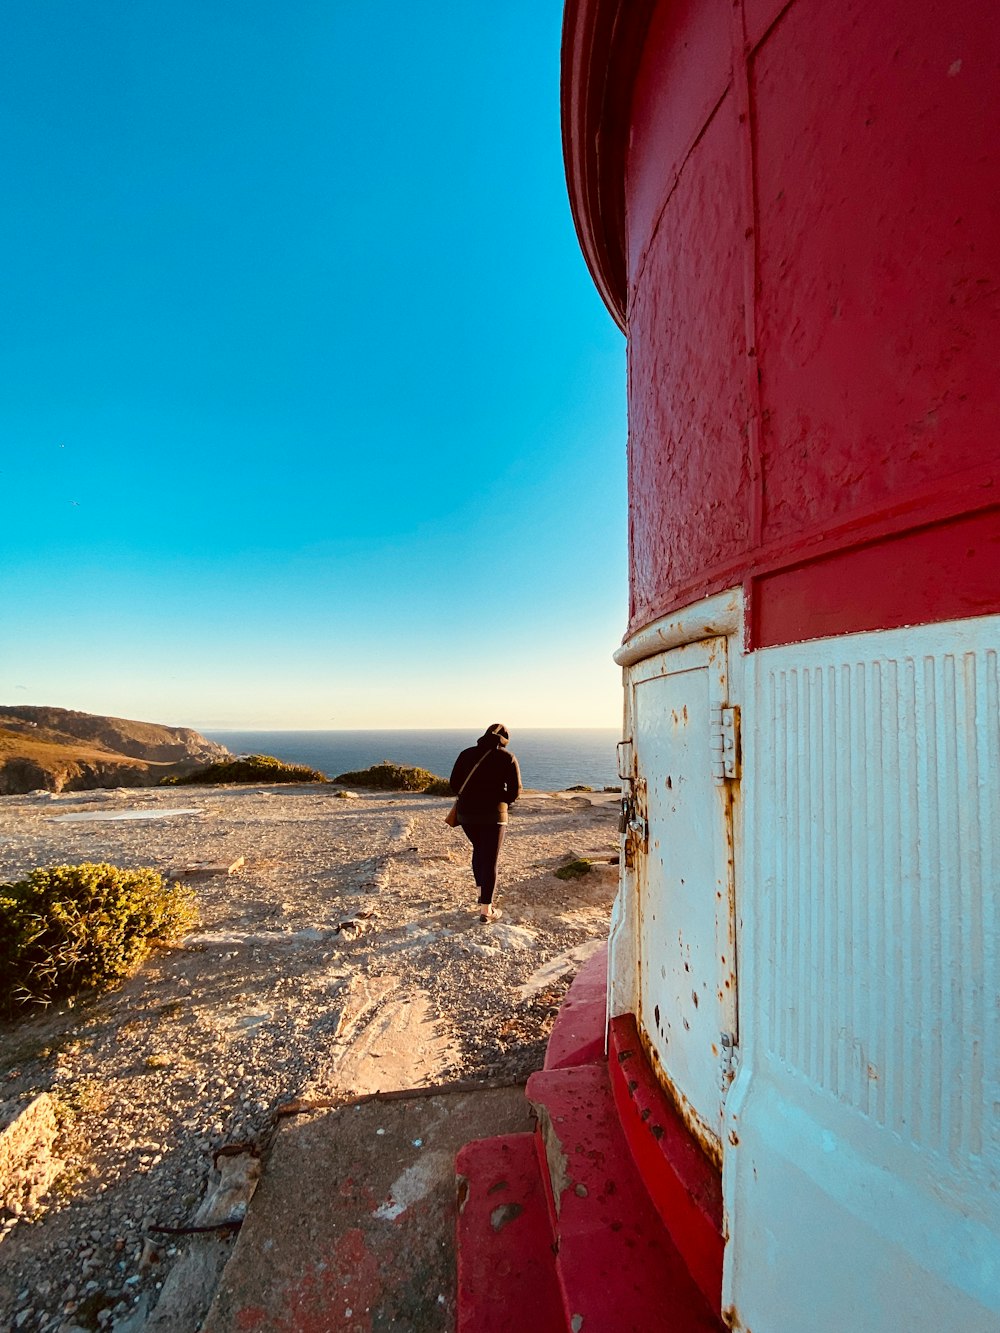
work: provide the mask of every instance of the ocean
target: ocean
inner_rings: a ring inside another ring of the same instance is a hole
[[[363,769],[384,760],[423,767],[447,779],[459,750],[475,743],[477,732],[469,730],[373,730],[273,731],[213,730],[202,733],[237,754],[264,753],[288,762],[309,765],[331,778],[341,773]],[[583,729],[522,729],[512,734],[510,748],[518,758],[525,787],[541,790],[561,790],[579,783],[597,788],[618,784],[616,754],[619,732],[612,728]]]

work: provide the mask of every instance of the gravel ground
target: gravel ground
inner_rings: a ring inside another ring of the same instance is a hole
[[[399,794],[342,794],[330,787],[186,788],[0,798],[0,881],[15,880],[37,866],[100,860],[180,874],[197,863],[246,862],[236,873],[193,877],[202,921],[181,948],[157,951],[131,981],[118,989],[0,1027],[0,1097],[10,1112],[45,1090],[55,1098],[61,1127],[52,1155],[65,1164],[50,1190],[32,1209],[0,1211],[0,1333],[9,1330],[135,1329],[134,1306],[153,1302],[179,1248],[158,1227],[185,1227],[203,1198],[218,1148],[244,1142],[265,1153],[277,1108],[287,1101],[346,1092],[337,1067],[388,1000],[426,1004],[439,1038],[426,1080],[518,1080],[541,1064],[547,1032],[583,951],[604,935],[617,880],[616,797],[530,793],[513,810],[501,868],[500,922],[479,924],[465,835],[444,825],[445,800]],[[595,860],[591,874],[565,883],[551,871],[577,856]],[[73,813],[104,818],[63,822],[57,817]],[[148,818],[106,819],[129,811]],[[156,818],[156,811],[197,810]]]

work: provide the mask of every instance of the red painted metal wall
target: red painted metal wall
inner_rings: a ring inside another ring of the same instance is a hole
[[[1000,611],[1000,26],[992,0],[795,0],[785,6],[767,0],[570,0],[565,27],[564,134],[571,197],[587,260],[629,340],[631,631],[709,593],[743,582],[749,595],[751,646]]]

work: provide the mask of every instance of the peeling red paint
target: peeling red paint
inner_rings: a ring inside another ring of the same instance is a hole
[[[314,1265],[305,1271],[297,1284],[286,1293],[288,1310],[284,1321],[279,1325],[280,1333],[327,1333],[332,1330],[342,1330],[346,1333],[368,1333],[373,1328],[371,1311],[378,1308],[382,1293],[382,1283],[377,1256],[369,1249],[363,1231],[355,1227],[337,1238],[332,1248],[332,1262]]]

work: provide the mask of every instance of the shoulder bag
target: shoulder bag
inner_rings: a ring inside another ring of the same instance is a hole
[[[451,827],[455,827],[458,823],[458,798],[446,814],[444,822]],[[459,789],[458,796],[459,798],[475,772],[491,751],[487,750],[477,761],[469,773]]]

